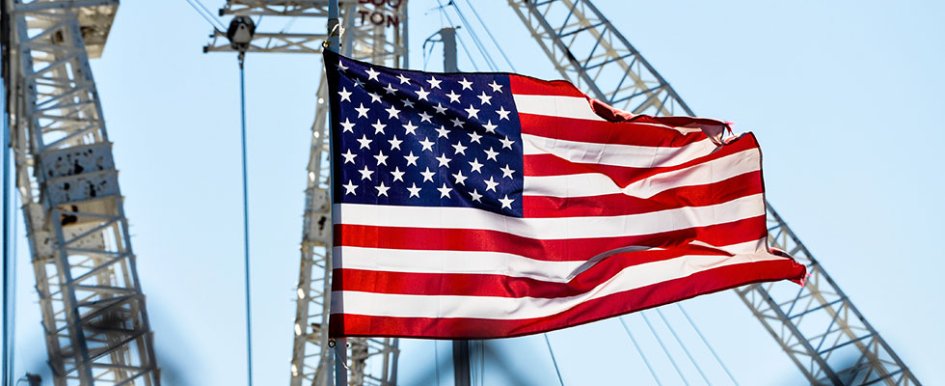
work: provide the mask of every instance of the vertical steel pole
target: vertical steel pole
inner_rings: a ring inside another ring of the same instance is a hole
[[[333,52],[339,53],[339,39],[341,26],[339,24],[339,4],[338,0],[329,0],[327,28],[329,37],[329,42],[328,49]],[[346,339],[341,338],[336,341],[335,354],[335,386],[347,386],[347,357]],[[329,108],[329,117],[328,130],[330,139],[332,116]],[[329,195],[333,200],[332,193],[333,189],[329,188]],[[329,163],[331,163],[332,156],[329,154]],[[334,144],[330,142],[332,149]],[[331,250],[330,244],[327,249]]]
[[[469,344],[468,340],[453,340],[453,354],[454,372],[455,386],[471,386],[470,363],[469,348]]]
[[[11,288],[9,284],[11,274],[9,266],[11,257],[9,245],[10,239],[10,209],[9,204],[10,188],[9,184],[10,176],[9,162],[10,158],[10,137],[5,113],[3,119],[2,147],[2,157],[3,161],[2,172],[2,248],[2,303],[3,307],[2,336],[2,386],[8,386],[12,385],[12,363],[10,356],[12,349],[9,344],[9,326],[12,322],[8,305]],[[0,99],[6,104],[6,98],[4,94]],[[1,90],[5,95],[5,90]]]
[[[439,32],[444,46],[444,72],[458,72],[457,57],[456,29],[452,27],[441,28]]]
[[[404,49],[403,55],[401,58],[402,68],[409,68],[409,28],[409,24],[410,23],[406,22],[401,25],[402,30],[402,38],[401,45]],[[408,15],[408,4],[406,0],[401,4],[402,9],[401,14],[405,16],[404,20],[409,20],[405,17]],[[394,384],[396,385],[396,381]]]
[[[9,277],[8,272],[10,259],[9,236],[9,188],[10,170],[9,166],[10,156],[10,136],[6,111],[7,101],[7,91],[5,85],[0,90],[0,99],[3,103],[3,119],[2,130],[3,144],[2,155],[3,159],[2,174],[2,243],[2,267],[3,275],[2,302],[3,306],[2,337],[2,386],[10,386],[12,379],[11,361],[8,357],[12,350],[9,346],[8,324],[10,320],[7,305],[10,288],[8,282]],[[2,55],[5,59],[8,55],[10,24],[6,0],[0,0],[0,17],[3,25],[0,34],[0,43],[3,51]],[[4,62],[3,76],[5,82],[12,73]]]
[[[335,340],[335,345],[334,349],[335,353],[335,386],[348,386],[347,355],[347,340],[343,337]]]
[[[331,0],[329,3],[328,13],[329,15],[327,24],[327,28],[329,37],[329,44],[328,49],[333,52],[338,53],[339,51],[339,38],[340,34],[339,17],[339,5],[338,0]]]

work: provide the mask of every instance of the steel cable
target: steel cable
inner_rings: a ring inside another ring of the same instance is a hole
[[[658,385],[662,386],[658,376],[651,364],[647,359],[643,352],[643,351],[622,316],[617,318],[620,322],[635,348],[642,359],[650,374]]]
[[[468,33],[472,38],[474,43],[489,66],[492,71],[497,71],[498,67],[487,52],[481,41],[476,34],[475,31],[455,2],[451,1],[447,5],[452,5],[463,26],[467,29]]]
[[[684,384],[689,385],[688,381],[672,356],[652,325],[645,313],[640,312],[640,314],[648,327],[653,334],[662,350],[669,360],[672,366],[683,381]]]
[[[562,376],[552,347],[549,340],[548,333],[544,333],[543,336],[551,357],[560,386],[564,386],[564,384]]]
[[[690,317],[686,310],[681,304],[677,303],[677,306],[680,310],[685,318],[695,331],[702,341],[706,346],[717,362],[727,375],[734,385],[739,385],[735,378],[729,369],[721,359],[712,346],[705,337],[697,326]]]
[[[667,319],[661,310],[657,307],[656,311],[658,315],[666,326],[670,330],[671,334],[682,349],[687,357],[690,361],[695,367],[697,371],[703,379],[707,384],[711,384],[711,383],[703,371],[701,367],[695,360],[686,346],[679,337],[675,330],[669,323]]]
[[[246,130],[245,74],[244,61],[244,53],[240,51],[239,58],[240,87],[241,121],[241,149],[242,171],[243,212],[244,264],[245,306],[247,358],[247,369],[248,385],[253,386],[252,334],[251,309],[250,264],[250,251],[248,201],[247,149]]]
[[[438,340],[434,340],[434,349],[435,357],[434,361],[435,365],[435,376],[436,380],[435,384],[438,386],[440,385],[440,376],[439,361],[440,361],[438,349]]]
[[[495,46],[499,51],[505,61],[509,66],[513,72],[518,72],[508,57],[505,52],[499,44],[497,40],[483,21],[481,17],[473,5],[471,1],[466,0],[467,5],[472,11],[475,17],[483,28]]]
[[[221,32],[226,30],[225,26],[211,15],[214,15],[201,3],[197,0],[185,0],[204,20],[211,24],[214,29]]]

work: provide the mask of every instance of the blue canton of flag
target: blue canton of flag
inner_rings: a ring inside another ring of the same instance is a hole
[[[333,185],[335,203],[351,203],[443,207],[472,207],[522,218],[523,156],[520,124],[510,88],[508,74],[432,74],[382,67],[326,53],[326,63],[331,89],[338,91],[331,95],[334,164]]]

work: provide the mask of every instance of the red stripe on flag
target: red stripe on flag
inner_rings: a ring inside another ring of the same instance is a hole
[[[688,206],[695,207],[713,205],[752,195],[763,193],[764,189],[760,171],[755,171],[711,184],[680,187],[664,191],[648,198],[640,198],[622,194],[614,194],[597,196],[564,198],[537,196],[523,196],[523,215],[529,218],[547,218],[597,216],[607,216],[639,214]],[[625,182],[614,181],[621,184]]]
[[[569,82],[564,80],[546,81],[520,75],[510,74],[509,76],[511,89],[513,94],[526,95],[544,95],[569,96],[586,98],[586,95]]]
[[[589,300],[559,314],[540,318],[502,320],[469,318],[415,318],[391,317],[345,314],[331,314],[330,319],[330,336],[378,336],[447,339],[472,339],[519,336],[583,324],[627,313],[634,312],[709,293],[753,283],[788,279],[798,281],[805,275],[805,267],[788,258],[783,260],[773,260],[727,266],[693,274],[687,277],[667,281],[641,288]],[[345,296],[336,292],[336,296]]]
[[[610,144],[619,144],[643,146],[679,147],[708,138],[702,131],[683,133],[671,127],[650,123],[596,121],[520,113],[519,116],[523,134],[528,134],[571,141]]]

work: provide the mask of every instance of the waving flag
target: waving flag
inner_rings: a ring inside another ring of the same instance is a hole
[[[768,250],[760,149],[750,133],[722,140],[723,122],[698,118],[633,116],[590,99],[566,81],[543,81],[515,74],[489,73],[429,73],[376,66],[325,52],[330,91],[332,138],[334,234],[330,332],[332,336],[391,336],[441,338],[484,338],[517,336],[572,326],[755,282],[804,278],[805,268],[791,258]]]

